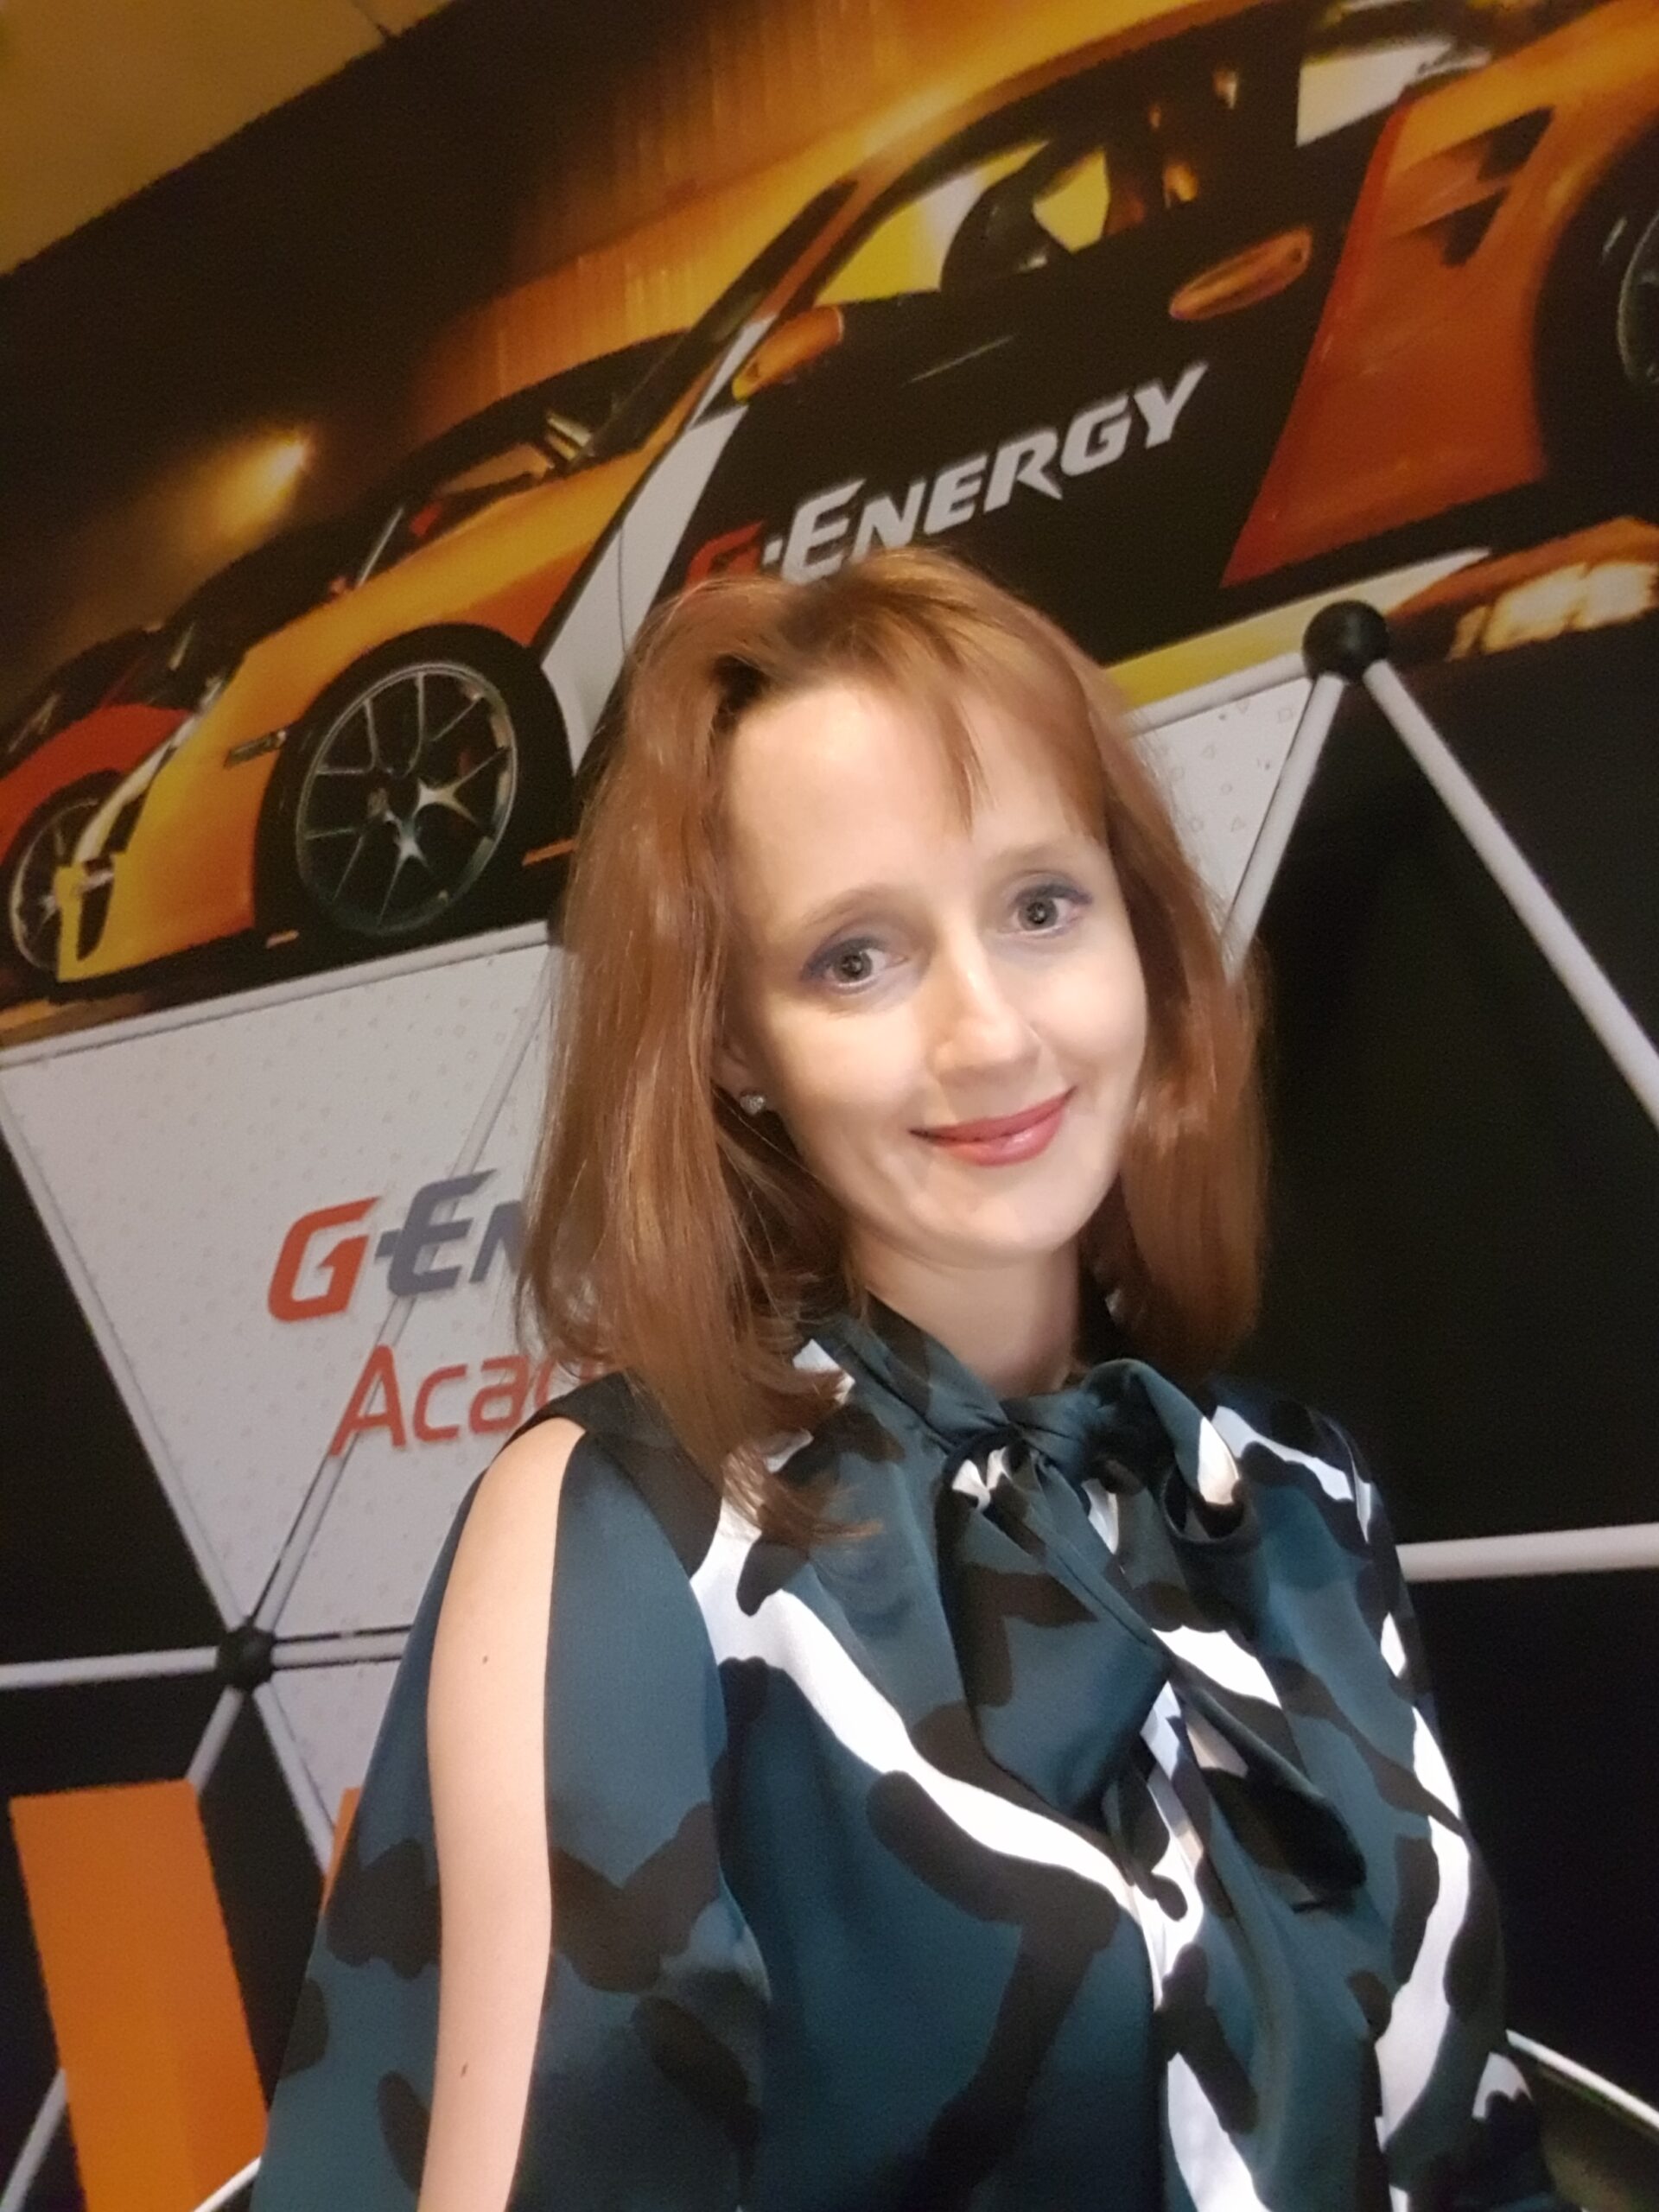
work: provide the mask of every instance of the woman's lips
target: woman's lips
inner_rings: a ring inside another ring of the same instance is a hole
[[[1043,1151],[1054,1135],[1071,1093],[1070,1090],[1039,1105],[1010,1116],[949,1124],[919,1130],[917,1134],[955,1156],[977,1164],[992,1165],[1028,1160]]]

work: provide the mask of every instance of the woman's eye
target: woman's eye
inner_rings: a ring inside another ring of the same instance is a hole
[[[880,971],[878,964],[880,948],[868,941],[849,941],[830,949],[810,963],[809,973],[814,979],[844,991],[858,989],[875,979]]]
[[[1017,901],[1017,912],[1025,928],[1033,933],[1047,934],[1064,927],[1077,910],[1088,903],[1085,895],[1070,885],[1054,884],[1037,887],[1020,894]]]

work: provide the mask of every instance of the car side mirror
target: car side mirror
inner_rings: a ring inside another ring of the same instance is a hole
[[[734,398],[744,402],[760,391],[787,380],[841,344],[846,328],[840,308],[820,304],[806,309],[773,327],[759,343],[734,375],[731,389]]]

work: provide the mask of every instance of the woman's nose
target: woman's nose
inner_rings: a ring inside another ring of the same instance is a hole
[[[1018,1065],[1034,1050],[1034,1039],[1024,1011],[981,944],[976,943],[939,953],[930,981],[933,987],[932,1056],[936,1072],[942,1077]]]

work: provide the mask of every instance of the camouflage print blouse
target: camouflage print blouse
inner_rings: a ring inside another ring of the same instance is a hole
[[[1560,2208],[1537,2153],[1532,2106],[1503,2044],[1497,1920],[1433,1730],[1411,1614],[1382,1510],[1343,1430],[1299,1404],[1219,1376],[1191,1398],[1127,1351],[1101,1309],[1096,1365],[1060,1392],[1001,1402],[939,1343],[880,1304],[822,1329],[801,1358],[840,1370],[838,1411],[774,1455],[790,1476],[830,1473],[834,1517],[873,1527],[797,1551],[717,1504],[640,1393],[611,1375],[543,1408],[582,1424],[561,1501],[546,1700],[547,1810],[556,1930],[511,2206],[561,2212],[1373,2212]],[[254,2202],[257,2212],[412,2212],[420,2183],[438,2012],[438,1887],[423,1721],[433,1632],[464,1505],[414,1624],[301,1998]]]

